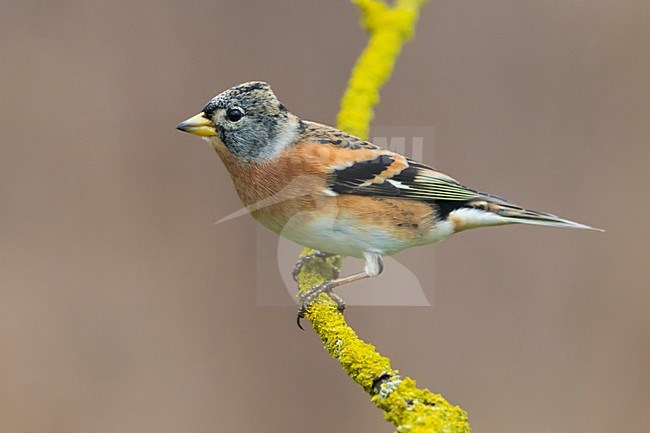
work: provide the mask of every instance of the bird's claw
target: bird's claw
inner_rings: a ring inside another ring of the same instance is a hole
[[[304,318],[309,308],[315,299],[322,293],[327,293],[332,300],[336,303],[339,311],[343,312],[346,306],[346,305],[342,298],[331,291],[336,286],[329,281],[318,286],[314,286],[299,296],[299,308],[297,314],[297,324],[300,329],[304,330],[301,324],[301,319]]]
[[[339,312],[343,313],[346,307],[346,304],[342,298],[338,295],[331,291],[327,293],[330,297],[337,305]]]
[[[294,281],[298,282],[298,276],[306,263],[315,258],[326,258],[334,256],[334,254],[316,251],[301,258],[294,266],[292,274]],[[333,279],[338,278],[339,274],[339,270],[335,266],[328,262],[326,262],[331,268],[333,272]]]
[[[305,311],[301,310],[303,309],[301,308],[298,310],[296,322],[298,327],[302,330],[304,331],[304,329],[301,324],[301,320],[305,317]]]

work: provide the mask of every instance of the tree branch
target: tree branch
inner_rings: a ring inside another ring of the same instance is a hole
[[[400,377],[399,373],[391,367],[389,359],[379,354],[373,346],[361,340],[349,326],[333,301],[325,294],[321,294],[310,307],[305,316],[321,339],[327,352],[340,362],[345,372],[371,396],[374,404],[384,412],[384,417],[396,426],[398,432],[421,433],[425,432],[470,433],[467,414],[459,407],[451,405],[441,396],[426,389],[418,389],[413,379]],[[363,26],[370,32],[370,39],[353,70],[343,97],[338,118],[338,128],[367,139],[369,125],[374,116],[373,108],[379,102],[379,91],[390,76],[403,45],[412,37],[420,8],[427,0],[397,0],[392,7],[379,0],[351,0],[360,8]],[[310,288],[321,284],[334,278],[334,271],[327,261],[338,269],[341,265],[341,256],[310,260],[298,275],[299,295]],[[314,250],[304,249],[302,256],[309,254]]]

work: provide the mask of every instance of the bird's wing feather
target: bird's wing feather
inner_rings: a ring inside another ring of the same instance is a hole
[[[327,161],[325,169],[330,173],[329,186],[335,193],[390,197],[421,200],[429,202],[446,201],[463,202],[491,197],[464,186],[451,177],[423,164],[408,159],[401,155],[327,126],[311,122],[304,122],[308,139],[313,144],[336,147],[338,151],[332,153],[331,160]],[[507,203],[504,199],[494,198]],[[328,152],[322,154],[327,157]]]
[[[333,128],[309,122],[305,122],[312,138],[311,142],[318,145],[333,146],[337,148],[337,152],[331,152],[332,157],[322,162],[328,175],[328,186],[334,193],[419,200],[430,204],[436,207],[440,218],[444,219],[453,212],[466,212],[455,215],[459,225],[471,227],[512,223],[522,223],[592,229],[590,227],[560,218],[552,214],[525,209],[513,203],[494,195],[482,193],[464,186],[451,177],[423,164],[410,160],[403,156],[359,139]],[[485,215],[495,216],[486,219]]]
[[[363,195],[374,195],[426,201],[438,201],[442,200],[465,201],[481,198],[481,194],[463,186],[454,179],[432,169],[412,162],[398,154],[380,154],[371,160],[364,160],[356,162],[349,167],[333,171],[330,182],[330,188],[337,193],[343,193]]]

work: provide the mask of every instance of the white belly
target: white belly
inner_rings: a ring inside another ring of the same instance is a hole
[[[338,214],[330,218],[318,218],[318,219],[295,217],[290,220],[279,233],[284,237],[306,247],[326,252],[359,258],[363,257],[363,251],[377,252],[382,255],[392,255],[407,248],[441,241],[453,233],[454,229],[453,223],[449,221],[440,222],[430,229],[415,241],[398,236],[398,232],[390,233],[384,230],[373,229],[368,227],[359,227],[359,224]]]

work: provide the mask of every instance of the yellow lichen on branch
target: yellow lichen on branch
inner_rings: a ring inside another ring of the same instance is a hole
[[[374,0],[352,0],[361,10],[363,26],[370,32],[370,38],[367,45],[357,61],[350,78],[342,100],[337,122],[338,128],[365,139],[368,137],[369,126],[374,117],[374,107],[379,101],[379,92],[384,83],[389,79],[394,67],[396,60],[405,42],[412,38],[419,13],[420,8],[427,0],[397,0],[392,7],[382,1]]]
[[[325,294],[321,294],[310,307],[305,316],[321,339],[327,352],[340,362],[345,372],[371,395],[373,403],[384,412],[384,417],[397,427],[397,432],[422,433],[427,432],[470,433],[467,414],[459,407],[450,405],[443,397],[428,390],[417,388],[414,380],[400,377],[399,372],[391,367],[389,359],[379,354],[373,346],[361,340],[349,326],[333,301]],[[342,101],[338,119],[338,128],[366,139],[374,108],[379,100],[379,91],[391,74],[397,57],[404,43],[412,37],[420,8],[427,0],[397,0],[392,7],[379,0],[352,0],[361,10],[363,26],[370,32],[370,39],[354,68]],[[299,294],[335,277],[331,264],[340,269],[341,257],[309,260],[298,276]],[[301,255],[306,255],[314,251],[306,248]]]

